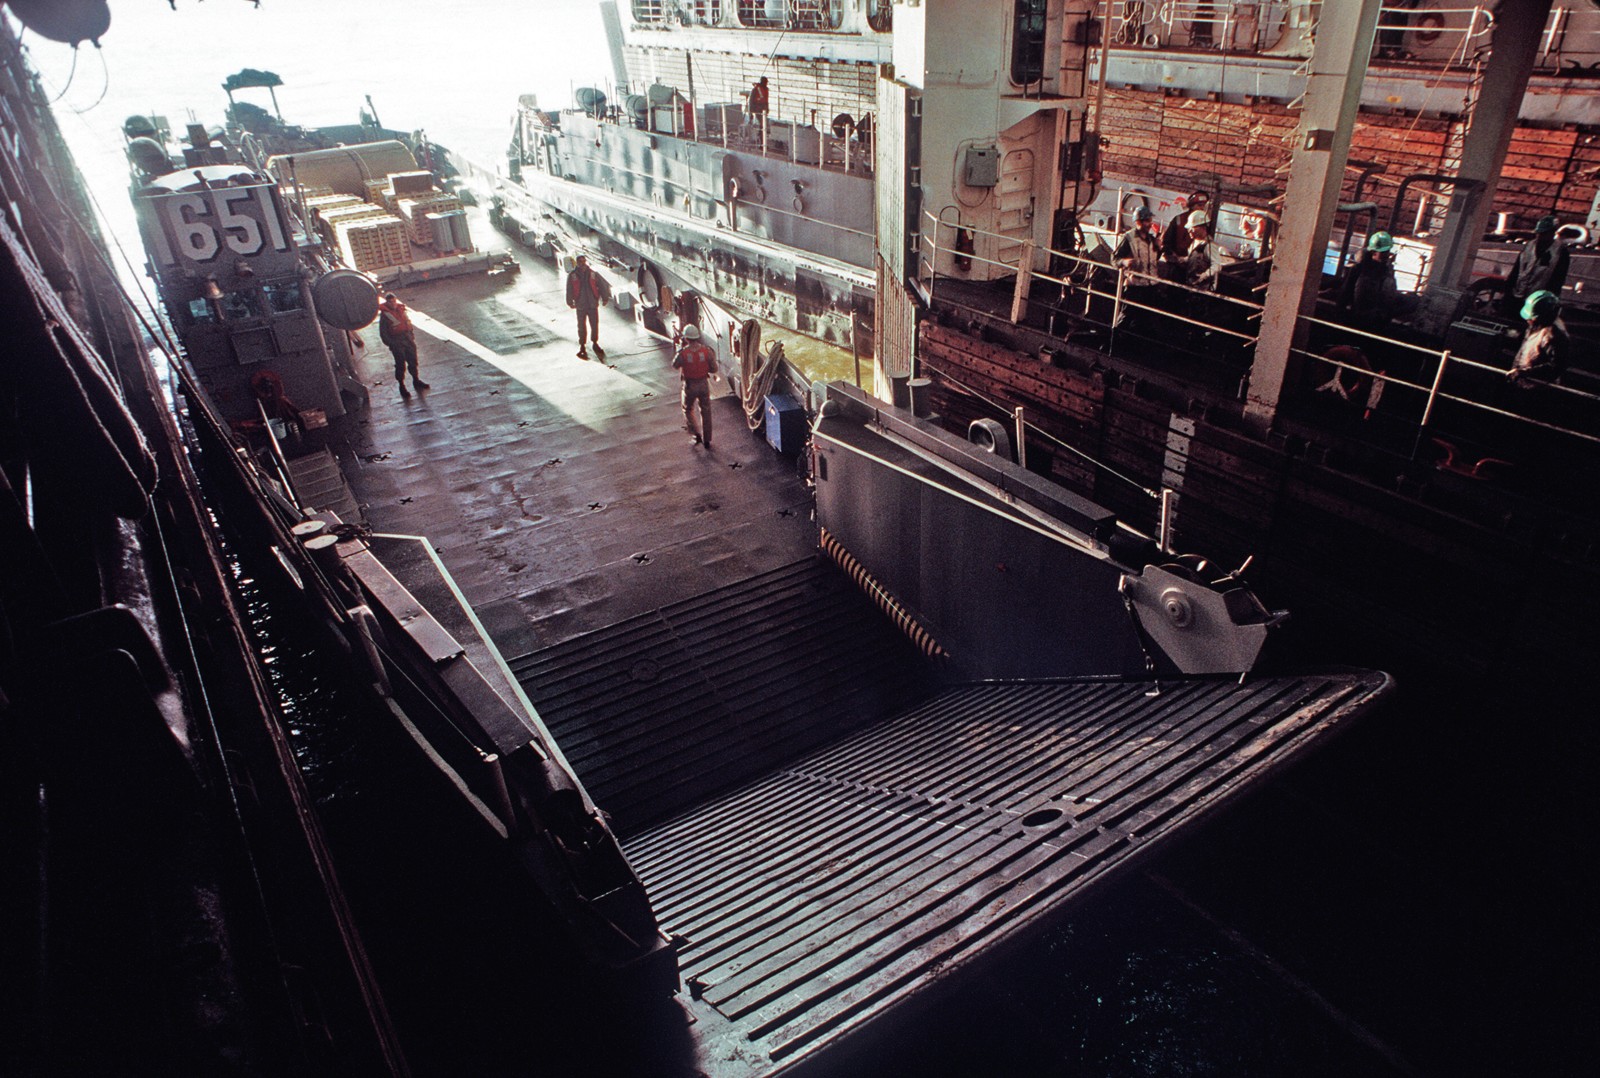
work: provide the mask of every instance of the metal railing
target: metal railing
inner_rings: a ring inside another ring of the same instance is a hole
[[[927,295],[933,296],[941,254],[1016,273],[1011,320],[1020,324],[1033,300],[1029,294],[1034,281],[1051,282],[1082,298],[1085,309],[1097,298],[1111,303],[1111,319],[1107,324],[1082,316],[1114,334],[1127,311],[1139,311],[1253,346],[1256,335],[1129,298],[1128,290],[1159,286],[1167,296],[1182,295],[1233,306],[1249,321],[1259,321],[1263,305],[1210,289],[1194,287],[1136,271],[1081,254],[1035,245],[1032,241],[942,220],[930,211],[924,211],[925,228],[920,237],[918,276]],[[978,240],[989,241],[987,246],[1017,247],[1016,258],[991,257],[978,251]],[[1041,253],[1053,264],[1073,267],[1062,276],[1035,269],[1034,262]],[[955,242],[962,231],[973,237],[972,251]],[[1115,285],[1108,290],[1095,284],[1109,275],[1115,275]],[[941,229],[952,233],[951,243],[940,243]]]
[[[1273,52],[1290,33],[1315,25],[1321,0],[1276,0],[1272,2],[1230,2],[1226,0],[1104,0],[1098,8],[1113,48],[1162,47],[1209,49],[1241,54]],[[1496,19],[1492,3],[1414,6],[1385,6],[1380,9],[1374,50],[1387,56],[1452,64],[1464,63],[1479,47],[1488,43]],[[1538,54],[1542,68],[1558,67],[1572,57],[1600,57],[1600,13],[1583,4],[1568,3],[1551,6]]]
[[[1189,295],[1238,312],[1246,324],[1260,321],[1261,303],[1168,281],[1080,254],[1035,246],[1031,241],[961,225],[926,212],[917,255],[917,284],[931,303],[941,280],[962,280],[939,266],[941,257],[969,259],[972,266],[990,266],[1015,274],[1010,321],[1022,324],[1030,306],[1042,302],[1029,296],[1033,280],[1053,282],[1081,300],[1082,312],[1071,313],[1075,323],[1087,322],[1107,332],[1108,351],[1115,354],[1118,327],[1127,311],[1143,312],[1156,324],[1187,328],[1229,341],[1240,350],[1240,358],[1253,361],[1257,336],[1210,320],[1129,297],[1129,287],[1160,286],[1164,297]],[[1324,364],[1360,379],[1371,379],[1377,392],[1369,392],[1367,414],[1373,414],[1384,395],[1394,389],[1414,398],[1412,413],[1391,403],[1380,412],[1386,419],[1413,427],[1411,456],[1414,460],[1430,434],[1455,434],[1437,426],[1443,404],[1463,410],[1457,416],[1480,416],[1566,436],[1600,446],[1600,436],[1587,428],[1538,415],[1539,397],[1600,416],[1600,395],[1554,381],[1536,381],[1540,394],[1529,397],[1530,411],[1513,410],[1491,393],[1477,397],[1451,390],[1446,379],[1450,370],[1473,371],[1486,386],[1504,382],[1508,368],[1329,320],[1307,315],[1301,319],[1306,339],[1314,336],[1332,338],[1328,345],[1356,343],[1378,359],[1383,370],[1298,347],[1290,353],[1306,363]],[[1110,321],[1098,321],[1086,314],[1095,298],[1109,304]],[[1069,267],[1065,273],[1043,272],[1033,267],[1041,253],[1055,266]],[[1411,379],[1394,371],[1396,357],[1424,373]],[[953,242],[958,229],[971,235],[971,249]],[[998,254],[989,249],[1002,243],[1016,253]],[[1099,284],[1114,274],[1114,286]]]
[[[1421,413],[1415,424],[1412,458],[1416,456],[1427,436],[1435,430],[1433,425],[1440,403],[1456,404],[1471,413],[1497,417],[1534,428],[1558,433],[1600,446],[1600,435],[1504,408],[1497,404],[1444,390],[1447,372],[1452,369],[1480,371],[1492,378],[1506,379],[1508,368],[1453,354],[1450,350],[1425,347],[1339,323],[1308,316],[1301,319],[1308,328],[1317,327],[1346,339],[1354,338],[1371,342],[1371,347],[1392,356],[1407,356],[1416,360],[1420,372],[1432,371],[1431,377],[1412,380],[1389,372],[1298,348],[1292,350],[1292,355],[1350,373],[1357,379],[1372,379],[1374,391],[1368,393],[1368,407],[1372,409],[1391,387],[1420,395]],[[1575,405],[1590,404],[1600,417],[1600,396],[1556,381],[1540,381],[1536,384],[1544,392]]]

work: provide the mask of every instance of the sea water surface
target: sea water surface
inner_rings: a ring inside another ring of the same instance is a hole
[[[518,95],[533,93],[546,109],[565,106],[577,86],[607,86],[614,77],[597,4],[592,0],[265,0],[176,0],[175,9],[157,0],[112,4],[112,26],[98,43],[74,47],[23,31],[23,42],[55,107],[62,130],[111,230],[136,264],[142,263],[130,202],[121,123],[132,114],[167,116],[176,135],[190,122],[221,126],[229,100],[221,85],[228,76],[248,67],[275,72],[284,82],[274,91],[285,122],[309,127],[356,123],[369,95],[384,127],[426,132],[431,139],[489,165],[504,162]],[[274,102],[265,89],[238,91],[238,98],[271,110]]]

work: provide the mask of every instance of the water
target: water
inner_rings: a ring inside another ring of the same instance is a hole
[[[98,50],[85,43],[75,56],[71,47],[24,32],[23,42],[52,99],[65,135],[110,227],[136,263],[143,263],[128,197],[121,123],[132,114],[166,115],[177,132],[189,121],[221,125],[229,99],[220,86],[226,77],[246,67],[273,71],[283,79],[275,94],[286,122],[310,126],[354,123],[369,94],[385,127],[426,131],[432,140],[485,162],[503,161],[518,95],[534,93],[546,109],[568,104],[572,86],[609,83],[612,69],[595,0],[386,0],[382,4],[343,0],[263,0],[260,7],[236,0],[177,0],[177,11],[162,3],[114,4],[113,21]],[[244,90],[237,97],[269,109],[273,103],[265,90]]]

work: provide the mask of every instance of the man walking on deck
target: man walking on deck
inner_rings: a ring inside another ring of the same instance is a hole
[[[693,437],[694,444],[702,444],[710,450],[712,441],[712,423],[709,380],[718,370],[715,350],[702,342],[699,328],[691,324],[683,328],[677,352],[671,365],[679,371],[682,381],[681,403],[686,426]],[[698,402],[701,426],[696,430],[693,412]]]
[[[586,344],[592,339],[596,356],[604,360],[605,352],[598,340],[598,309],[610,301],[611,295],[610,287],[605,278],[589,267],[586,256],[580,253],[576,256],[574,269],[568,274],[566,285],[566,298],[568,306],[576,311],[579,348],[577,354],[579,358],[588,359]]]
[[[415,340],[415,331],[406,307],[393,292],[387,292],[380,304],[379,333],[382,343],[391,350],[394,360],[394,373],[402,398],[409,398],[410,394],[404,382],[408,370],[417,391],[422,391],[431,387],[418,376],[418,355]]]

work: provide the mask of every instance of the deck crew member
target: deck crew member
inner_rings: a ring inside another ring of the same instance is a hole
[[[1520,311],[1520,315],[1527,325],[1526,334],[1507,377],[1511,383],[1525,386],[1537,380],[1549,381],[1557,378],[1564,372],[1569,336],[1559,316],[1560,304],[1555,292],[1541,289],[1528,297]]]
[[[768,81],[767,76],[761,76],[749,91],[747,109],[751,123],[755,125],[758,132],[765,132],[770,101]]]
[[[683,328],[672,366],[679,371],[682,380],[681,403],[686,426],[693,437],[693,444],[702,444],[710,450],[712,442],[712,417],[710,409],[710,378],[718,372],[716,351],[702,341],[699,328],[691,324]],[[700,415],[700,425],[697,431],[693,413],[697,403]]]
[[[1135,210],[1134,224],[1119,237],[1113,256],[1116,266],[1129,273],[1123,285],[1123,299],[1148,306],[1153,304],[1159,285],[1155,277],[1159,274],[1161,251],[1153,214],[1149,207],[1141,206]],[[1130,316],[1130,309],[1124,306],[1119,313],[1117,325],[1123,324]]]
[[[577,357],[588,360],[586,344],[592,339],[596,356],[603,360],[605,353],[598,340],[598,308],[610,302],[611,294],[609,283],[588,265],[586,254],[577,254],[573,270],[568,273],[566,285],[566,299],[568,306],[576,311],[579,347]]]
[[[1359,261],[1348,270],[1339,306],[1350,313],[1352,323],[1357,328],[1381,334],[1400,308],[1393,259],[1394,240],[1388,232],[1376,231],[1369,236]]]
[[[252,376],[250,383],[253,395],[260,402],[261,410],[269,420],[278,419],[285,423],[291,436],[298,438],[304,427],[304,421],[300,410],[288,397],[281,377],[273,370],[259,370]]]
[[[1182,281],[1182,268],[1189,252],[1190,236],[1187,221],[1194,212],[1205,210],[1209,202],[1208,195],[1202,191],[1196,191],[1185,200],[1183,209],[1170,220],[1162,238],[1162,253],[1165,278],[1172,280]]]
[[[1188,216],[1186,221],[1189,240],[1187,252],[1181,264],[1181,282],[1195,288],[1216,290],[1221,269],[1227,258],[1211,236],[1210,219],[1205,210],[1194,210]]]
[[[411,396],[405,384],[405,376],[408,370],[417,391],[423,391],[431,386],[418,376],[418,356],[415,338],[415,331],[405,304],[389,291],[380,304],[379,333],[382,343],[389,348],[394,358],[394,373],[402,398]]]
[[[1568,248],[1556,237],[1557,223],[1553,216],[1543,216],[1534,225],[1534,236],[1520,251],[1507,279],[1505,309],[1508,316],[1516,318],[1529,297],[1538,291],[1548,291],[1558,298],[1568,273],[1570,258]]]

